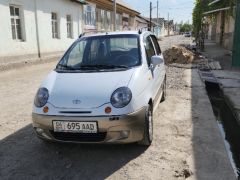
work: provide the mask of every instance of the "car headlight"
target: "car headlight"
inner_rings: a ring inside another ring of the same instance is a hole
[[[110,99],[112,105],[116,108],[122,108],[129,104],[129,102],[130,102],[132,98],[132,94],[131,90],[127,87],[121,87],[117,89],[113,92],[113,93],[111,97],[111,101]]]
[[[47,103],[49,96],[48,89],[44,88],[39,88],[39,89],[35,97],[34,103],[36,107],[42,107]]]

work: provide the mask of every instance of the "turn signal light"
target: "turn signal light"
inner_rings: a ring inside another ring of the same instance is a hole
[[[43,109],[44,114],[45,113],[48,113],[49,109],[48,105],[47,107],[46,105]]]
[[[105,113],[108,114],[110,114],[112,110],[111,107],[106,107],[105,109]]]

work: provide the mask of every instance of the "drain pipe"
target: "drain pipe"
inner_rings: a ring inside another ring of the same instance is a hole
[[[36,30],[36,37],[37,45],[38,57],[41,58],[40,46],[39,37],[38,21],[37,10],[37,0],[34,1],[35,9],[35,24],[36,28],[35,26]]]

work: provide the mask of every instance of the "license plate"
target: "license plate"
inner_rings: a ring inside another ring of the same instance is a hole
[[[64,132],[81,133],[97,133],[97,122],[83,122],[75,121],[53,121],[54,132]]]

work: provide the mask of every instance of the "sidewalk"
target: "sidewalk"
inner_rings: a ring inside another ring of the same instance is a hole
[[[48,63],[60,60],[61,56],[62,58],[63,53],[58,53],[56,54],[55,54],[47,56],[40,58],[9,58],[1,59],[0,62],[0,72],[14,69],[31,65],[35,65],[39,64]]]
[[[240,69],[234,68],[231,67],[232,59],[231,51],[225,49],[221,47],[212,41],[206,40],[205,45],[205,51],[201,53],[210,59],[213,59],[219,61],[221,65],[223,70],[218,70],[213,72],[215,76],[221,84],[221,88],[225,96],[225,98],[228,103],[231,107],[237,119],[239,124],[240,124],[240,90],[239,92],[240,86]]]
[[[232,52],[229,50],[225,49],[217,44],[213,41],[209,40],[205,40],[205,47],[204,52],[201,52],[202,54],[210,59],[213,59],[220,62],[221,65],[224,70],[235,70],[231,67],[232,61]]]

